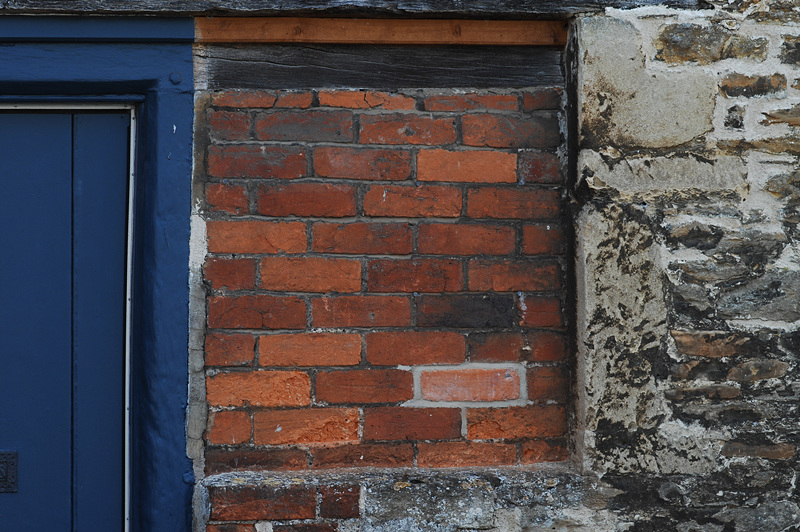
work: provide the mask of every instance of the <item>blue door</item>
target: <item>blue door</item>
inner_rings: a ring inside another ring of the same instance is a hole
[[[17,453],[16,484],[0,491],[0,531],[115,531],[124,529],[125,470],[126,286],[130,112],[125,110],[101,111],[0,111],[0,340],[0,450],[7,459]]]

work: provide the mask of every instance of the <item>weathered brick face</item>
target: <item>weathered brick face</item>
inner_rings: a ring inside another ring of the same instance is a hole
[[[206,384],[208,406],[206,473],[241,470],[291,470],[348,467],[451,467],[513,465],[566,459],[568,373],[566,351],[565,237],[560,157],[562,93],[561,89],[467,92],[450,90],[398,91],[217,92],[206,100],[207,147],[204,152],[208,248],[204,271],[207,289]],[[286,519],[251,500],[233,500],[216,491],[212,495],[212,520]],[[314,503],[295,499],[297,519],[316,516]]]
[[[207,331],[205,343],[207,419],[205,465],[207,475],[248,471],[324,471],[353,467],[454,468],[521,465],[566,459],[569,378],[566,331],[567,228],[562,205],[561,89],[467,92],[451,90],[381,92],[356,90],[284,92],[230,91],[211,94],[204,107],[207,141],[203,152],[207,254],[203,270],[207,292]],[[254,521],[272,521],[273,530],[334,531],[339,520],[360,518],[361,486],[330,483],[312,475],[301,483],[279,487],[227,485],[229,476],[220,475],[220,484],[209,484],[210,530],[254,530]]]

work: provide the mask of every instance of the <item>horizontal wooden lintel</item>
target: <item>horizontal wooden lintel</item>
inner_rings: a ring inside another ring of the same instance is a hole
[[[296,17],[203,17],[195,19],[196,41],[200,43],[305,43],[340,44],[428,45],[565,46],[567,38],[567,23],[563,21],[503,21],[481,20],[395,19],[304,18]]]

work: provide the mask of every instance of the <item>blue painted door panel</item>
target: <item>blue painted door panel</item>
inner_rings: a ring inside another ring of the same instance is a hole
[[[129,113],[125,112],[81,113],[5,113],[0,115],[0,336],[0,450],[18,450],[18,493],[0,493],[0,530],[28,531],[121,530],[123,525],[124,475],[124,384],[128,146]]]

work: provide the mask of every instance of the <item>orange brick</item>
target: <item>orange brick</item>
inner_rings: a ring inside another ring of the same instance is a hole
[[[212,176],[222,178],[266,178],[292,179],[305,176],[307,168],[306,152],[302,147],[288,146],[274,146],[242,145],[220,146],[213,145],[209,147],[208,160],[208,173]]]
[[[433,118],[429,116],[424,116],[408,114],[383,114],[381,115],[364,115],[360,117],[361,127],[359,142],[366,144],[435,145],[450,144],[456,141],[455,118]]]
[[[304,292],[355,292],[361,290],[361,263],[356,260],[332,258],[306,257],[266,257],[260,260],[260,288],[275,291]]]
[[[259,340],[259,363],[263,366],[346,366],[358,364],[361,360],[361,335],[353,334],[323,333],[302,333],[300,334],[281,334],[261,336]]]
[[[304,301],[296,297],[279,297],[263,295],[253,296],[223,297],[211,297],[208,301],[208,324],[210,328],[280,329],[303,329],[306,325],[306,306]]]
[[[536,367],[528,369],[528,395],[529,399],[539,401],[545,401],[549,400],[561,402],[565,401],[569,392],[569,383],[564,368],[560,367]]]
[[[319,147],[314,150],[314,166],[316,174],[323,177],[340,178],[362,180],[393,181],[409,179],[411,173],[411,152],[397,149],[347,148],[337,147]]]
[[[289,253],[300,253],[306,250],[306,239],[305,224],[300,222],[231,221],[208,221],[207,228],[208,250],[212,253],[230,253],[237,254],[250,253],[255,254],[284,252]]]
[[[561,275],[559,265],[552,263],[507,261],[503,262],[492,262],[472,259],[469,263],[469,289],[473,291],[523,291],[528,292],[557,290],[561,288]]]
[[[254,413],[254,440],[256,445],[316,444],[326,444],[344,442],[354,442],[358,440],[358,410],[354,408],[322,408],[275,410]]]
[[[513,187],[514,188],[500,188],[489,187],[468,190],[467,212],[470,217],[477,218],[520,219],[553,219],[559,216],[560,210],[560,202],[558,192],[554,190]]]
[[[250,114],[246,112],[229,111],[209,110],[207,116],[207,126],[213,138],[225,141],[245,140],[250,136],[251,120]]]
[[[203,267],[205,279],[210,282],[212,289],[225,289],[234,290],[251,289],[255,288],[255,260],[251,259],[226,259],[209,257]]]
[[[315,223],[313,227],[313,240],[312,249],[316,252],[352,254],[410,254],[412,250],[412,236],[410,223],[352,223],[346,224],[324,223]]]
[[[566,442],[562,439],[549,439],[545,440],[535,440],[523,442],[521,462],[525,464],[545,462],[563,461],[567,459],[568,452],[567,451]]]
[[[438,259],[416,259],[412,260],[373,260],[368,262],[367,273],[368,291],[373,292],[450,292],[462,290],[464,282],[461,262],[452,260]]]
[[[531,331],[522,333],[487,333],[469,334],[470,361],[482,362],[525,361],[544,362],[556,362],[564,359],[566,350],[564,337],[555,333],[540,331]]]
[[[566,432],[566,417],[564,407],[554,405],[542,406],[509,407],[503,408],[479,408],[467,410],[468,438],[472,440],[495,439],[506,439],[556,437],[564,436]]]
[[[428,96],[425,100],[425,109],[431,111],[464,111],[485,109],[486,110],[494,110],[515,111],[519,109],[519,100],[517,95],[511,94],[506,95],[468,93],[470,94],[448,94]]]
[[[207,401],[213,406],[234,407],[259,406],[264,407],[287,406],[304,406],[310,404],[310,382],[309,377],[306,373],[297,371],[251,371],[247,372],[220,373],[206,378],[207,392]]]
[[[418,466],[438,468],[445,467],[467,467],[512,465],[516,463],[516,446],[508,444],[468,442],[439,442],[435,443],[418,443]]]
[[[208,443],[216,445],[227,444],[237,444],[248,443],[251,438],[251,421],[249,412],[237,411],[213,412],[209,412],[206,434],[206,439]]]
[[[414,99],[409,97],[397,94],[389,94],[384,92],[364,91],[321,91],[319,94],[319,101],[321,106],[339,107],[360,109],[381,108],[388,110],[411,110],[415,109],[416,103]]]
[[[459,408],[418,408],[396,407],[364,408],[364,440],[371,441],[389,441],[454,439],[461,437],[461,413]]]
[[[212,104],[219,107],[250,108],[267,108],[272,107],[276,100],[275,93],[260,91],[230,91],[212,95]]]
[[[420,386],[422,398],[433,401],[495,401],[514,400],[520,398],[520,381],[518,372],[508,368],[488,369],[461,369],[430,371],[423,371],[420,376]]]
[[[459,188],[444,186],[426,186],[374,186],[369,188],[364,198],[364,213],[369,216],[429,217],[456,217],[461,214],[462,206],[462,192]]]
[[[228,184],[212,183],[206,184],[206,203],[209,210],[213,211],[226,212],[232,214],[247,214],[249,211],[249,202],[246,189],[244,186]]]
[[[413,397],[413,381],[411,372],[391,369],[385,370],[370,370],[354,370],[323,372],[318,373],[316,379],[316,400],[330,403],[388,403],[408,400]]]
[[[560,300],[556,298],[531,296],[526,294],[518,295],[517,301],[517,305],[520,315],[520,319],[519,324],[526,327],[561,327],[563,323]]]
[[[277,94],[277,99],[275,103],[275,107],[290,108],[296,108],[307,109],[313,104],[313,94],[309,92],[279,91]]]
[[[539,113],[538,115],[521,118],[507,115],[487,114],[469,115],[462,117],[463,137],[463,144],[468,146],[502,148],[550,148],[558,146],[561,142],[559,119],[557,113]]]
[[[257,209],[258,213],[269,216],[293,216],[334,217],[351,216],[356,214],[356,205],[355,190],[351,185],[319,183],[291,183],[289,184],[275,184],[263,185],[258,188]]]
[[[249,365],[254,361],[255,345],[255,339],[252,335],[246,334],[233,334],[211,333],[205,337],[205,364],[208,366],[236,366]]]
[[[459,224],[423,224],[419,226],[418,237],[418,244],[419,252],[425,254],[464,255],[504,255],[513,253],[515,246],[515,232],[513,227],[497,225]]]
[[[563,254],[566,249],[566,243],[564,232],[560,226],[553,224],[538,224],[534,225],[528,225],[523,227],[522,252],[527,255],[544,255],[542,254],[554,255]]]
[[[366,338],[367,362],[376,365],[456,364],[465,361],[465,340],[463,335],[453,332],[431,332],[402,331],[398,332],[377,332],[368,334]]]
[[[312,321],[314,327],[392,327],[409,326],[411,322],[410,300],[405,297],[393,296],[342,296],[340,297],[326,297],[312,300]]]
[[[515,183],[517,179],[517,155],[513,153],[481,150],[461,151],[451,151],[440,149],[420,150],[417,159],[417,176],[420,181],[442,181],[484,183]]]

